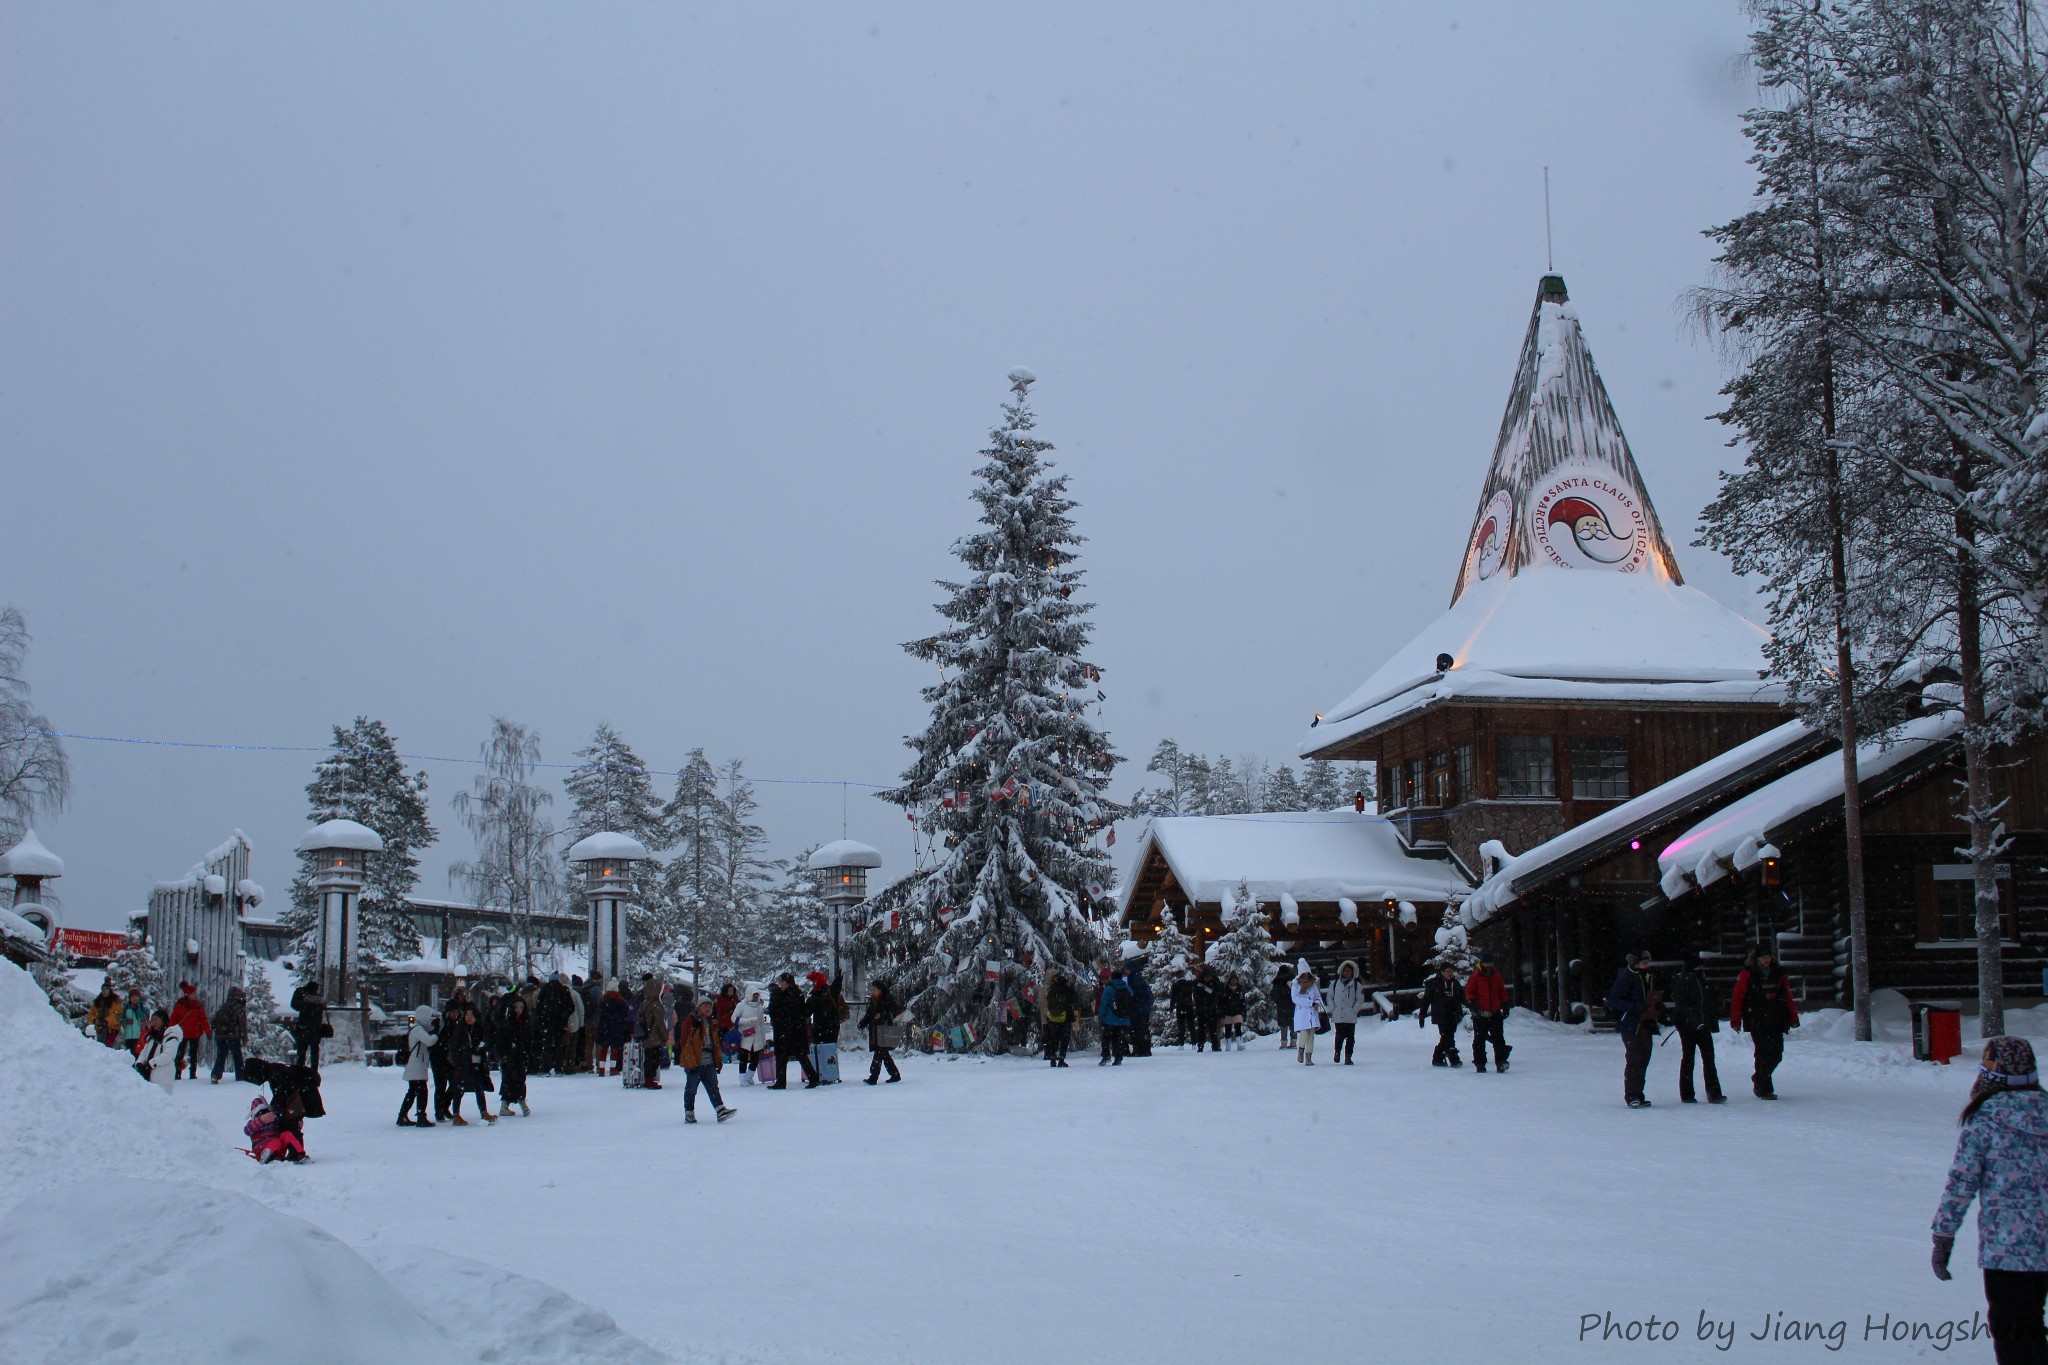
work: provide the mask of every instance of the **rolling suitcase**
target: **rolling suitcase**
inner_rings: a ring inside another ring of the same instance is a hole
[[[812,1063],[821,1084],[830,1084],[839,1082],[838,1047],[836,1043],[813,1043],[810,1050]]]
[[[644,1074],[644,1051],[642,1043],[638,1041],[628,1041],[624,1046],[621,1078],[626,1088],[643,1088]]]
[[[777,1072],[776,1055],[770,1051],[761,1053],[755,1068],[758,1084],[771,1085],[775,1083]]]

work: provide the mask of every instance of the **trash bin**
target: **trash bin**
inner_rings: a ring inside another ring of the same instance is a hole
[[[1916,1059],[1946,1064],[1961,1052],[1960,1035],[1961,1005],[1955,1001],[1923,1001],[1914,1004],[1914,1055]]]

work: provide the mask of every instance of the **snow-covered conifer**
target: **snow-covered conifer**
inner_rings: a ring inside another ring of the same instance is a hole
[[[128,946],[115,954],[108,964],[105,980],[124,1001],[130,988],[139,988],[146,1006],[167,1008],[172,1003],[166,990],[164,976],[154,953],[132,934]]]
[[[1477,968],[1478,954],[1471,946],[1466,930],[1460,920],[1455,906],[1447,906],[1434,936],[1435,950],[1427,960],[1427,969],[1433,973],[1447,963],[1453,967],[1458,978],[1462,982]]]
[[[976,472],[981,529],[955,542],[953,552],[969,571],[964,582],[942,582],[944,629],[905,648],[942,673],[922,694],[932,710],[927,727],[907,741],[916,756],[900,787],[881,795],[906,809],[934,842],[935,864],[912,873],[891,914],[878,916],[857,939],[862,956],[889,975],[918,1018],[933,1025],[973,1025],[988,1050],[999,1049],[1010,1007],[1053,966],[1087,980],[1100,947],[1091,920],[1106,905],[1112,865],[1097,835],[1123,812],[1103,791],[1119,758],[1093,716],[1103,698],[1099,672],[1085,657],[1090,634],[1066,480],[1043,458],[1052,446],[1034,436],[1028,370],[1011,372],[1013,396]]]
[[[1179,918],[1170,906],[1162,906],[1159,917],[1159,932],[1148,946],[1142,969],[1153,990],[1155,1002],[1151,1028],[1155,1041],[1164,1041],[1172,1037],[1175,1021],[1170,1004],[1173,986],[1202,961],[1201,948],[1182,928]]]
[[[1247,1028],[1256,1033],[1270,1032],[1277,1025],[1268,988],[1275,973],[1273,952],[1274,946],[1264,911],[1245,880],[1239,881],[1225,915],[1226,930],[1210,949],[1207,960],[1225,980],[1243,991]]]
[[[577,764],[564,783],[571,804],[564,833],[557,843],[564,851],[589,834],[611,830],[639,840],[651,853],[663,849],[671,842],[660,799],[656,796],[646,764],[611,726],[600,723],[589,745],[576,753]],[[670,944],[675,926],[665,912],[662,865],[657,857],[633,867],[628,918],[627,958],[634,968],[659,956]]]
[[[359,949],[366,966],[418,957],[420,938],[404,902],[418,884],[419,854],[439,837],[428,815],[426,773],[406,771],[393,737],[382,722],[360,716],[348,726],[334,726],[332,752],[318,763],[307,788],[309,824],[339,818],[357,821],[380,834],[384,851],[365,856],[365,886],[360,901]],[[311,936],[317,924],[320,896],[313,886],[310,856],[301,855],[301,867],[293,881],[287,922],[298,934],[298,951],[310,970],[313,959]]]

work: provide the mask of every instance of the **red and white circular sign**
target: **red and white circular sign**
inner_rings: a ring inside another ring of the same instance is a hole
[[[1467,579],[1488,580],[1497,573],[1505,561],[1513,532],[1513,500],[1507,489],[1499,489],[1488,501],[1475,529],[1466,562]]]
[[[1651,542],[1646,512],[1641,502],[1608,467],[1575,462],[1555,468],[1532,489],[1529,508],[1536,557],[1558,566],[1624,572],[1639,572],[1649,555]]]

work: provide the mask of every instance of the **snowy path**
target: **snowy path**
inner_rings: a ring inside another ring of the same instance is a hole
[[[1949,1286],[1926,1273],[1926,1233],[1972,1069],[1909,1064],[1896,1049],[1793,1039],[1774,1106],[1747,1098],[1747,1046],[1723,1036],[1732,1103],[1681,1107],[1675,1100],[1675,1041],[1656,1054],[1649,1112],[1620,1105],[1620,1045],[1516,1018],[1509,1076],[1430,1069],[1428,1037],[1410,1025],[1364,1026],[1356,1067],[1299,1067],[1271,1041],[1223,1057],[1172,1052],[1105,1071],[1085,1057],[1065,1073],[1017,1060],[910,1059],[902,1086],[843,1085],[810,1093],[728,1089],[743,1113],[729,1125],[682,1126],[680,1087],[646,1094],[584,1076],[533,1081],[534,1118],[427,1132],[392,1125],[403,1084],[390,1072],[336,1067],[326,1090],[333,1116],[310,1126],[317,1165],[265,1180],[256,1196],[366,1249],[415,1243],[443,1248],[557,1285],[682,1360],[789,1361],[1275,1360],[1290,1332],[1305,1332],[1317,1355],[1407,1360],[1990,1359],[1988,1340],[1949,1351],[1864,1339],[1865,1318],[1965,1320],[1981,1305],[1972,1254]],[[1580,1341],[1581,1313],[1679,1320],[1672,1344]],[[173,1100],[233,1133],[250,1091],[185,1085]],[[1848,1325],[1844,1343],[1748,1339],[1777,1314]],[[1729,1350],[1696,1340],[1700,1313],[1736,1324]]]

